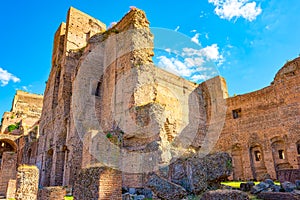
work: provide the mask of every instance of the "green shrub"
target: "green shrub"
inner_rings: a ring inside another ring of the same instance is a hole
[[[14,123],[16,124],[12,124],[8,126],[8,131],[11,132],[14,130],[19,129],[19,127],[20,123]]]
[[[112,138],[112,134],[111,133],[107,133],[106,137],[108,138]]]

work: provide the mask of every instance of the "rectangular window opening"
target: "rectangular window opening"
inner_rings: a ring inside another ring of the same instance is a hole
[[[279,155],[279,159],[285,159],[284,150],[280,150],[278,151]]]
[[[240,118],[241,116],[241,108],[233,110],[232,109],[232,114],[234,119]]]
[[[260,151],[256,151],[254,152],[255,158],[256,161],[261,161],[261,155]]]

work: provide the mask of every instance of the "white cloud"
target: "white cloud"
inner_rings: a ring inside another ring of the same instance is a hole
[[[217,44],[213,44],[210,46],[208,46],[204,48],[197,50],[199,49],[189,48],[185,48],[184,47],[182,56],[197,56],[206,58],[207,60],[211,60],[215,61],[219,59],[220,59],[221,56],[219,52],[219,48]]]
[[[184,63],[185,63],[187,67],[191,67],[195,66],[199,68],[197,69],[201,71],[205,69],[203,68],[201,68],[204,63],[205,62],[203,58],[199,57],[189,57],[184,59]]]
[[[180,26],[177,26],[175,30],[177,32],[180,28]]]
[[[261,14],[262,10],[260,6],[257,6],[255,1],[249,2],[249,0],[208,0],[208,2],[214,4],[216,7],[214,11],[220,18],[230,20],[235,17],[237,18],[242,17],[249,21],[251,21],[255,20],[258,15]]]
[[[189,68],[187,65],[176,58],[168,58],[165,56],[160,56],[156,58],[159,59],[158,65],[164,69],[168,71],[177,75],[184,76],[182,77],[187,77],[191,76],[191,74],[195,71]]]
[[[220,53],[219,48],[217,44],[213,44],[211,45],[206,47],[198,50],[199,49],[189,48],[184,48],[183,51],[182,56],[186,56],[191,57],[197,56],[199,58],[203,59],[203,63],[204,61],[204,60],[216,62],[218,66],[222,65],[224,63],[225,59],[223,55],[224,51],[223,53]]]
[[[200,34],[198,33],[196,33],[191,39],[191,41],[197,44],[200,44],[199,39]]]
[[[192,32],[194,33],[198,31],[194,29],[189,32]]]
[[[194,82],[197,82],[206,80],[212,77],[209,76],[204,74],[196,74],[198,75],[193,75],[190,80]]]
[[[7,85],[9,81],[18,82],[20,82],[20,79],[7,71],[8,70],[5,70],[0,67],[0,78],[1,86],[3,86]]]
[[[167,54],[160,56],[156,57],[158,62],[157,63],[158,66],[165,70],[194,82],[198,83],[213,77],[217,75],[217,68],[215,68],[210,64],[208,63],[213,62],[218,66],[222,65],[225,60],[224,56],[226,52],[223,48],[220,53],[217,43],[211,45],[201,49],[189,48],[187,47],[182,49],[180,53],[179,53],[174,56],[174,54],[170,54],[170,52],[174,52],[169,48],[165,48]]]
[[[218,60],[220,57],[219,48],[217,44],[213,44],[210,46],[208,46],[200,50],[204,57],[205,57],[209,60]]]

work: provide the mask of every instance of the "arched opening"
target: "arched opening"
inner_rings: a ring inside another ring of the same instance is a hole
[[[275,137],[271,139],[272,145],[271,143],[272,151],[274,166],[276,171],[284,169],[288,169],[292,168],[287,159],[286,149],[284,140],[280,137]]]
[[[10,179],[15,179],[16,175],[17,160],[17,156],[16,151],[17,153],[17,147],[16,143],[12,140],[8,138],[1,138],[0,141],[0,172],[1,176],[0,181],[0,194],[6,194],[7,188],[8,183]]]
[[[253,174],[253,178],[257,180],[262,180],[267,173],[267,171],[264,160],[264,156],[262,146],[258,144],[255,144],[250,147],[250,156],[251,166]]]
[[[17,152],[17,146],[15,142],[11,140],[7,139],[0,139],[0,163],[1,165],[2,156],[4,152]]]

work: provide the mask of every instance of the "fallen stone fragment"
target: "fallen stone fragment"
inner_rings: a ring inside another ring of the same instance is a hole
[[[248,195],[244,192],[236,190],[216,190],[214,191],[209,191],[203,194],[201,200],[247,200],[249,199]]]

